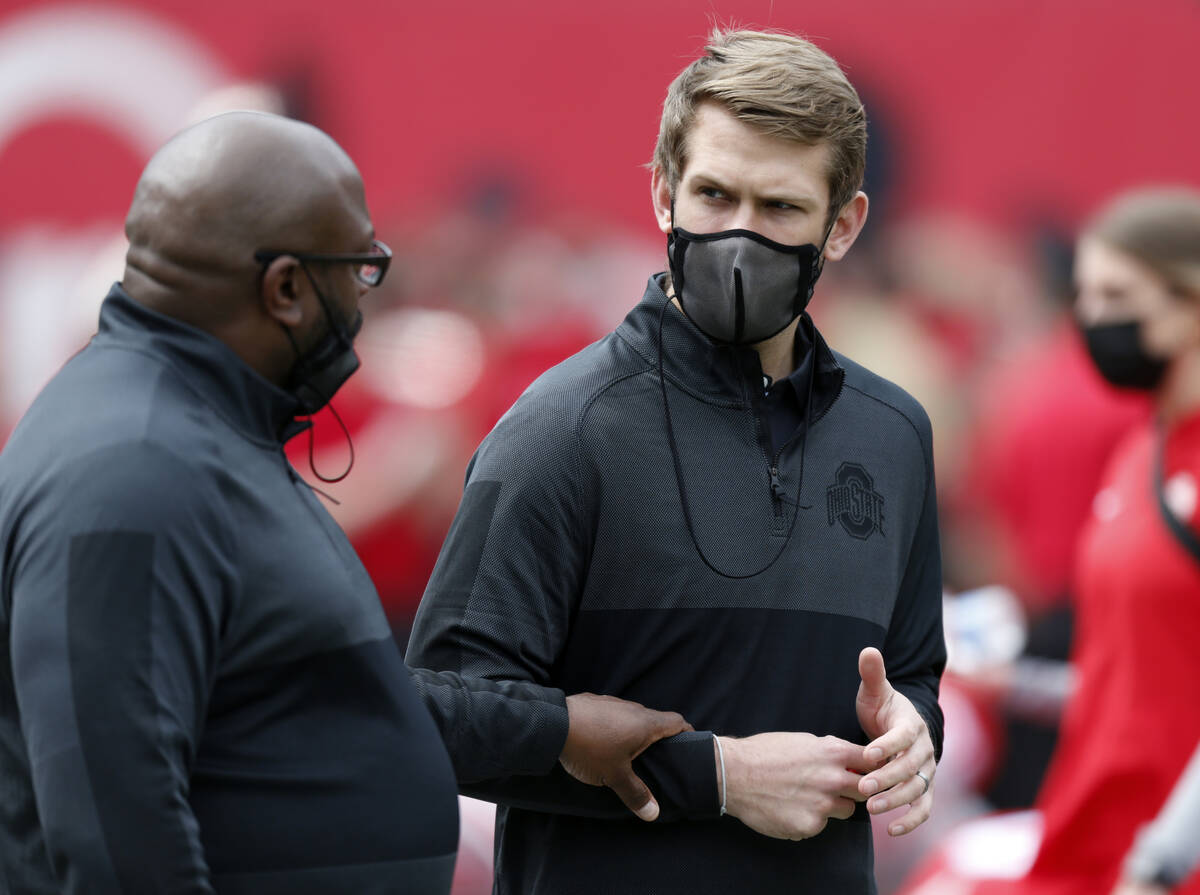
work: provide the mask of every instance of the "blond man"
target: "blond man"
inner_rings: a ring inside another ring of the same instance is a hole
[[[929,422],[911,396],[828,348],[804,311],[824,263],[845,257],[865,223],[865,110],[837,63],[811,43],[787,34],[715,32],[705,53],[678,76],[667,95],[651,178],[653,210],[668,243],[668,271],[651,277],[643,298],[611,335],[541,376],[488,436],[470,464],[464,498],[416,620],[408,657],[419,665],[619,696],[682,712],[698,729],[647,748],[637,766],[663,805],[659,822],[639,826],[624,819],[614,798],[559,776],[490,782],[469,791],[497,801],[497,893],[726,892],[874,893],[869,815],[909,806],[889,822],[892,835],[908,833],[929,816],[942,720],[936,697],[943,661],[940,564]]]

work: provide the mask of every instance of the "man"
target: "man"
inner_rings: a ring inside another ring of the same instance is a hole
[[[0,780],[0,875],[7,891],[27,893],[447,893],[458,839],[454,772],[463,780],[546,772],[561,758],[589,782],[609,781],[648,819],[658,811],[627,761],[656,737],[686,729],[681,720],[608,698],[564,699],[561,690],[415,671],[411,683],[367,575],[343,535],[282,454],[282,442],[307,426],[294,418],[320,408],[355,369],[360,297],[383,277],[390,255],[375,238],[358,173],[342,149],[317,129],[268,114],[232,113],[199,124],[174,139],[151,160],[139,182],[125,227],[130,243],[125,274],[103,303],[98,336],[47,385],[0,454]]]
[[[706,53],[675,80],[667,96],[651,180],[655,216],[668,239],[670,273],[651,278],[644,297],[614,333],[548,372],[527,391],[483,443],[469,466],[463,500],[416,619],[408,657],[423,666],[615,695],[681,711],[709,731],[683,734],[647,749],[639,763],[671,822],[638,827],[622,820],[616,802],[557,777],[497,780],[466,789],[498,801],[496,890],[501,893],[724,892],[873,893],[869,814],[910,806],[888,829],[894,836],[909,832],[929,816],[942,721],[936,698],[944,659],[939,551],[929,423],[919,405],[900,389],[828,349],[803,312],[822,264],[845,256],[865,222],[865,115],[857,96],[834,61],[810,43],[787,35],[738,31],[715,34]]]

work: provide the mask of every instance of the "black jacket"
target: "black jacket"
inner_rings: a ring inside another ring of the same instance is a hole
[[[942,718],[936,698],[945,656],[941,622],[941,581],[930,426],[920,406],[902,390],[830,351],[816,333],[811,425],[775,450],[762,409],[762,371],[755,351],[714,346],[651,283],[644,298],[614,333],[546,373],[522,396],[481,445],[468,470],[464,498],[417,615],[408,660],[423,666],[621,696],[681,713],[698,728],[734,736],[789,729],[867,742],[856,719],[857,655],[869,644],[882,649],[890,679],[923,713],[939,750]],[[851,821],[834,821],[813,840],[792,843],[761,837],[731,818],[717,819],[719,803],[710,734],[697,732],[652,747],[638,764],[664,807],[664,820],[651,826],[631,818],[610,793],[577,785],[563,775],[493,781],[467,791],[499,801],[496,891],[501,893],[874,892],[870,830],[864,805]],[[660,388],[658,336],[661,319],[669,408],[691,531],[681,501]]]
[[[567,731],[562,692],[526,684],[466,683],[456,676],[407,671],[392,639],[373,586],[342,532],[288,463],[281,442],[300,430],[295,399],[256,374],[220,341],[136,303],[115,286],[102,309],[99,334],[44,388],[0,456],[0,890],[17,893],[444,893],[448,891],[458,832],[454,773],[428,707],[455,755],[455,769],[464,781],[512,773],[544,773],[555,764]]]

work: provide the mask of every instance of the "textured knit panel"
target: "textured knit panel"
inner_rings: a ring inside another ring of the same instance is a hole
[[[787,502],[774,500],[769,483],[769,459],[758,444],[752,410],[713,407],[669,386],[675,435],[696,540],[711,564],[728,575],[749,575],[780,559],[758,576],[731,581],[696,561],[696,549],[685,525],[663,417],[656,373],[648,372],[617,384],[593,401],[582,426],[593,463],[603,469],[602,457],[638,457],[637,475],[628,475],[628,465],[608,469],[602,481],[603,503],[581,609],[755,607],[820,611],[861,618],[886,628],[893,605],[880,594],[897,593],[913,542],[928,480],[919,426],[929,432],[923,412],[914,419],[849,384],[832,410],[815,424],[804,445],[803,488],[800,481],[801,439],[788,443],[777,466]],[[839,472],[847,464],[866,474],[863,500],[875,500],[879,526],[864,538],[850,533],[841,523]],[[631,587],[643,573],[654,587]],[[795,517],[790,542],[785,538]]]
[[[645,298],[615,333],[543,375],[497,425],[472,462],[451,537],[481,547],[464,558],[444,550],[414,625],[409,657],[422,665],[617,695],[683,713],[695,726],[738,735],[788,728],[866,742],[854,712],[858,652],[867,645],[882,648],[893,681],[929,720],[935,744],[941,743],[936,683],[944,660],[940,618],[941,589],[928,421],[915,400],[857,365],[836,359],[819,340],[812,429],[777,452],[764,447],[760,368],[755,352],[717,347],[700,336],[652,282]],[[769,867],[753,891],[794,891],[796,878],[822,881],[813,891],[873,892],[865,811],[800,849],[748,833],[733,821],[709,826],[695,820],[715,813],[713,755],[676,737],[647,749],[639,765],[669,818],[693,818],[660,834],[595,818],[596,796],[561,779],[552,785],[511,778],[471,788],[498,801],[498,889],[505,892],[673,891],[703,883],[723,892],[745,880],[732,868]],[[571,874],[582,842],[599,855],[624,855],[609,874]],[[691,530],[681,501],[657,365],[660,320],[667,396]],[[654,851],[659,842],[678,841],[678,861]],[[712,867],[695,871],[686,854],[711,856]],[[774,461],[783,499],[772,492],[770,470]]]

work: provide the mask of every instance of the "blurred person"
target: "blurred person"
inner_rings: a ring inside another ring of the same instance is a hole
[[[1038,802],[1045,830],[1030,872],[1016,882],[982,882],[977,893],[1016,892],[1025,895],[1064,895],[1111,891],[1139,826],[1159,811],[1200,739],[1200,713],[1194,710],[1194,685],[1200,677],[1200,659],[1186,634],[1200,625],[1200,547],[1194,555],[1183,544],[1194,537],[1200,457],[1200,191],[1180,189],[1136,191],[1116,199],[1086,227],[1076,249],[1076,311],[1094,365],[1112,385],[1149,393],[1158,419],[1132,431],[1114,451],[1078,547],[1076,573],[1078,620],[1073,656],[1079,682],[1065,714],[1059,745]],[[1200,879],[1175,888],[1180,893],[1200,892]]]
[[[958,546],[973,537],[974,547],[960,569],[972,568],[976,578],[965,585],[1000,584],[1019,596],[1027,635],[1020,659],[973,672],[961,681],[989,700],[1004,722],[1001,764],[986,793],[991,803],[1002,810],[1032,806],[1057,742],[1058,725],[1074,679],[1068,664],[1074,613],[1071,577],[1078,537],[1091,513],[1093,499],[1113,449],[1129,430],[1150,417],[1149,399],[1144,395],[1114,388],[1102,378],[1091,361],[1071,310],[1073,295],[1070,241],[1042,227],[1037,245],[1043,284],[1041,307],[1029,317],[1038,325],[983,368],[972,391],[974,415],[967,443],[968,467],[951,505]],[[951,658],[949,672],[963,673]]]
[[[98,335],[44,388],[0,454],[0,622],[5,675],[0,680],[0,877],[20,892],[448,893],[459,832],[454,781],[546,772],[560,760],[587,783],[615,785],[646,820],[658,811],[628,762],[654,738],[687,729],[681,718],[617,700],[514,682],[406,669],[390,636],[375,591],[344,536],[283,456],[283,443],[306,427],[295,418],[322,407],[359,365],[352,344],[362,322],[359,301],[383,277],[391,254],[375,239],[358,171],[339,145],[311,126],[265,113],[230,113],[186,129],[154,155],[140,178],[125,225],[130,244],[124,276],[103,302]]]
[[[615,802],[556,775],[467,786],[463,791],[497,801],[497,893],[771,891],[874,892],[869,815],[910,806],[888,825],[893,836],[911,832],[929,817],[943,722],[936,695],[945,656],[941,625],[941,585],[930,426],[912,397],[828,348],[804,312],[823,262],[844,257],[866,221],[868,199],[861,191],[867,124],[862,104],[834,60],[807,41],[782,33],[716,31],[704,55],[679,74],[667,96],[651,180],[654,215],[668,240],[669,272],[651,277],[642,300],[612,334],[540,377],[501,420],[471,460],[461,505],[413,626],[408,655],[416,664],[607,693],[683,710],[712,730],[681,735],[646,749],[638,763],[673,824],[623,824]]]

